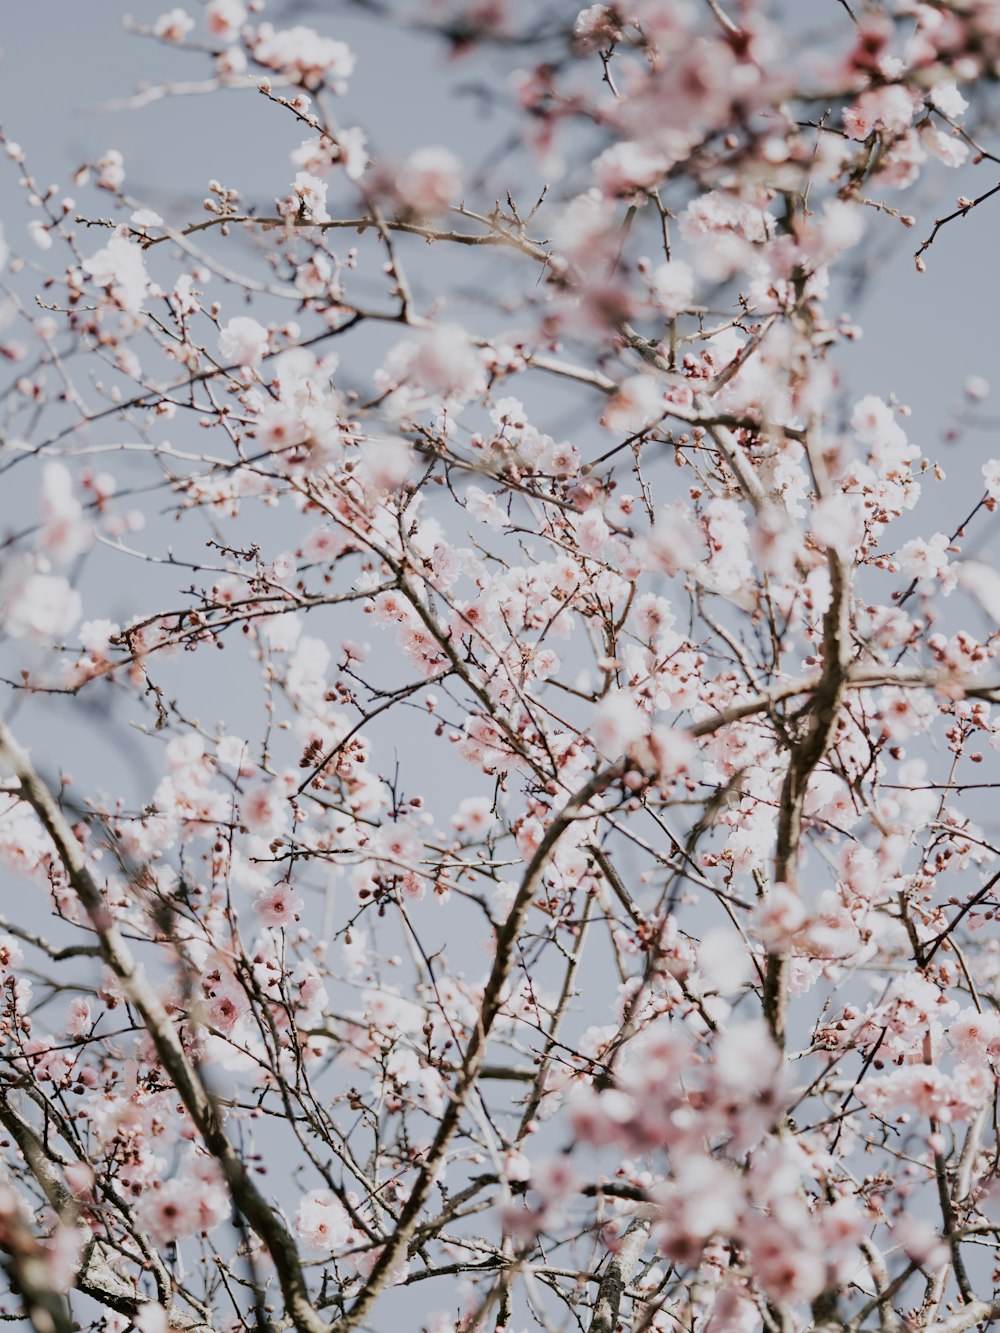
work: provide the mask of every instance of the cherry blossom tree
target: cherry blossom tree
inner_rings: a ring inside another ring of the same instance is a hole
[[[818,0],[788,25],[766,0],[641,0],[583,8],[483,0],[356,3],[384,32],[433,34],[505,122],[506,148],[475,162],[451,145],[377,146],[349,111],[364,65],[325,11],[312,28],[252,0],[212,0],[167,11],[135,38],[175,49],[180,81],[136,100],[197,91],[230,128],[253,96],[288,130],[287,193],[267,201],[254,180],[210,180],[202,212],[135,196],[121,152],[95,153],[71,185],[44,187],[25,147],[5,137],[11,206],[2,251],[2,444],[0,854],[3,863],[0,1249],[10,1288],[4,1312],[41,1332],[547,1330],[791,1333],[808,1328],[959,1333],[998,1318],[999,867],[989,829],[1000,734],[1000,577],[982,550],[1000,495],[1000,458],[944,479],[891,387],[871,381],[853,318],[838,313],[868,246],[907,248],[923,272],[991,193],[987,87],[1000,71],[999,0]],[[118,745],[116,787],[64,749],[63,717],[96,728],[91,761]],[[918,181],[954,198],[950,169],[982,186],[920,221],[903,210]],[[974,419],[989,386],[970,377],[965,415]]]

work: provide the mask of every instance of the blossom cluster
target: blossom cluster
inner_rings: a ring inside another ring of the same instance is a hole
[[[67,1292],[97,1301],[104,1330],[237,1329],[272,1318],[299,1333],[347,1332],[397,1318],[393,1286],[431,1293],[411,1322],[435,1333],[554,1326],[787,1333],[817,1326],[958,1333],[1000,1316],[981,1254],[996,1264],[999,888],[990,798],[1000,737],[1000,580],[986,538],[1000,498],[1000,459],[983,457],[947,478],[922,423],[854,350],[863,330],[838,304],[878,247],[909,242],[920,192],[993,159],[976,126],[1000,67],[1000,25],[993,2],[831,5],[832,36],[782,30],[764,1],[634,0],[552,19],[499,0],[446,0],[407,13],[503,103],[514,150],[476,161],[430,134],[393,145],[352,119],[368,56],[324,13],[314,28],[267,15],[261,0],[211,0],[196,13],[176,6],[140,31],[229,95],[251,78],[286,135],[271,205],[253,182],[210,179],[199,219],[134,198],[123,153],[110,148],[75,175],[80,200],[40,186],[21,145],[4,140],[32,221],[0,233],[0,351],[15,373],[1,409],[0,482],[12,498],[0,556],[0,865],[33,908],[0,913],[1,1120],[7,1140],[0,1248],[34,1327],[61,1333]],[[936,223],[915,259],[923,272],[987,189]],[[986,381],[969,377],[954,434],[989,424]],[[100,729],[101,746],[60,752],[62,717]]]

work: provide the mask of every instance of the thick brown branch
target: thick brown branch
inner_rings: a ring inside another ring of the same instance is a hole
[[[802,812],[810,777],[825,753],[835,732],[837,718],[847,681],[850,640],[849,608],[850,582],[848,570],[842,557],[831,550],[828,555],[831,584],[831,601],[824,617],[824,661],[822,673],[809,705],[804,733],[792,750],[781,792],[774,869],[775,881],[795,890],[797,886],[797,867],[802,827]],[[771,1033],[779,1047],[784,1048],[787,1004],[787,956],[775,951],[768,958],[763,987],[763,1007]]]
[[[495,246],[515,249],[541,262],[547,262],[548,253],[542,244],[503,230],[485,220],[493,229],[481,234],[436,229],[420,222],[401,219],[387,219],[381,222],[373,216],[319,221],[308,219],[240,214],[225,216],[215,216],[176,230],[168,229],[164,235],[151,238],[139,233],[139,243],[146,248],[180,237],[184,237],[213,228],[234,225],[255,225],[269,231],[278,228],[325,230],[386,230],[415,235],[429,241],[438,241],[470,246]],[[476,217],[460,209],[455,209],[462,216]]]
[[[616,1253],[612,1255],[601,1281],[589,1333],[614,1333],[618,1325],[620,1305],[623,1294],[640,1259],[649,1236],[651,1223],[648,1219],[637,1217],[630,1224]]]
[[[484,992],[480,1017],[467,1045],[460,1076],[396,1228],[386,1244],[365,1287],[350,1310],[335,1326],[339,1333],[356,1328],[366,1318],[416,1230],[421,1212],[432,1190],[470,1094],[477,1082],[491,1031],[504,1001],[506,986],[515,963],[515,945],[546,866],[560,839],[590,801],[613,782],[621,771],[615,766],[598,772],[566,802],[553,819],[527,867],[510,912],[498,931],[494,960]]]

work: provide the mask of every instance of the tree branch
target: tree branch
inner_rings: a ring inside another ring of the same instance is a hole
[[[70,882],[97,933],[104,961],[120,983],[123,991],[140,1016],[161,1061],[211,1155],[219,1162],[236,1205],[272,1256],[289,1316],[299,1333],[327,1333],[327,1327],[310,1301],[296,1245],[274,1207],[261,1195],[224,1130],[216,1107],[189,1057],[155,989],[125,943],[86,862],[85,854],[60,807],[4,720],[0,718],[0,762],[11,769],[19,781],[21,797],[32,807],[54,844]]]

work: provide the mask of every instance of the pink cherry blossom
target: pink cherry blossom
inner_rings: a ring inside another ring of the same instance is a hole
[[[329,1190],[317,1189],[302,1198],[295,1215],[296,1232],[312,1249],[330,1253],[347,1245],[354,1240],[356,1235],[350,1217],[337,1197]]]
[[[268,349],[268,331],[257,321],[249,317],[238,316],[229,320],[222,329],[219,338],[219,352],[225,361],[244,366],[257,366]]]
[[[159,1182],[155,1187],[145,1189],[140,1199],[139,1210],[143,1222],[161,1245],[195,1233],[199,1219],[197,1197],[187,1182],[180,1178]]]
[[[64,576],[35,573],[16,581],[5,604],[0,611],[0,622],[8,633],[17,638],[28,636],[44,641],[51,641],[65,637],[77,623],[82,612],[82,598]]]
[[[574,21],[574,36],[581,49],[587,51],[609,47],[622,38],[622,32],[618,25],[614,11],[608,6],[601,4],[595,4],[581,10]]]
[[[959,1060],[977,1063],[985,1061],[992,1044],[1000,1041],[1000,1020],[992,1011],[980,1012],[970,1007],[958,1014],[948,1027],[948,1036]]]
[[[466,396],[476,393],[485,380],[482,360],[460,327],[455,325],[439,325],[422,342],[412,363],[412,372],[418,383],[432,392],[446,396]]]
[[[648,728],[648,720],[631,696],[624,690],[612,690],[604,699],[597,710],[594,727],[594,739],[599,749],[610,758],[618,758],[627,747],[644,735]]]
[[[623,382],[602,417],[602,424],[612,431],[625,434],[640,430],[654,423],[662,415],[665,406],[662,394],[652,376],[637,375],[629,378]]]
[[[167,1333],[168,1323],[167,1311],[164,1307],[148,1301],[140,1307],[133,1320],[135,1327],[142,1333]]]
[[[348,46],[340,41],[322,36],[313,29],[300,25],[278,31],[269,23],[262,23],[257,28],[252,47],[254,57],[260,64],[277,71],[310,89],[315,89],[327,83],[335,92],[345,91],[345,82],[355,70],[355,56]]]
[[[92,1022],[92,1015],[90,1003],[85,997],[77,997],[70,1002],[64,1028],[69,1036],[83,1036],[89,1029]]]
[[[995,3],[831,5],[823,21],[757,0],[646,0],[569,9],[489,0],[314,7],[307,26],[254,0],[209,0],[129,22],[128,128],[130,160],[53,114],[43,127],[13,101],[4,129],[3,266],[0,593],[0,862],[10,884],[0,926],[0,1029],[6,1057],[0,1247],[22,1317],[55,1333],[72,1290],[109,1333],[202,1329],[497,1328],[796,1333],[810,1326],[958,1333],[994,1318],[999,1145],[992,1111],[1000,1063],[996,770],[1000,746],[1000,579],[992,535],[1000,489],[975,292],[948,272],[989,272],[992,103],[1000,40]],[[95,49],[121,74],[112,15],[93,15],[57,91],[76,104]],[[44,172],[75,133],[69,181]],[[59,30],[53,24],[26,53],[42,66]],[[161,111],[176,131],[175,153],[155,139]],[[358,68],[349,115],[333,114]]]
[[[262,923],[267,926],[284,927],[291,925],[298,919],[304,905],[303,900],[295,894],[288,882],[282,882],[264,891],[256,897],[254,907]]]
[[[132,315],[139,315],[150,287],[150,280],[141,249],[122,232],[113,236],[105,247],[84,262],[83,267],[97,285],[108,289],[111,296],[121,309]]]
[[[462,168],[460,160],[445,147],[428,147],[416,150],[401,167],[395,178],[395,189],[405,209],[422,216],[432,216],[445,210],[460,199],[462,191]]]
[[[668,318],[675,318],[691,306],[694,296],[694,275],[689,265],[682,260],[672,260],[659,265],[651,275],[654,301]]]
[[[176,7],[157,18],[153,26],[154,35],[166,41],[181,42],[195,26],[195,21],[183,8]]]
[[[247,10],[241,0],[210,0],[205,12],[206,27],[211,34],[226,40],[233,40],[238,34],[241,26],[247,19]]]
[[[944,534],[939,532],[927,539],[915,538],[905,544],[901,549],[898,555],[899,564],[903,571],[912,577],[922,580],[935,579],[943,581],[947,579],[949,566],[948,553],[949,538]]]

